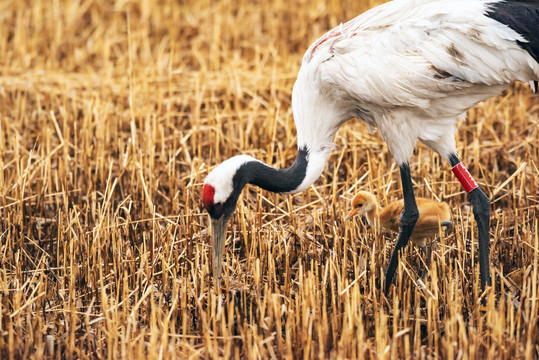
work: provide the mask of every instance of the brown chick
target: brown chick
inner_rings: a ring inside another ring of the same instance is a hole
[[[426,239],[438,234],[440,225],[445,228],[448,233],[452,228],[451,214],[448,204],[443,202],[439,202],[425,198],[415,198],[419,212],[419,218],[415,226],[410,239],[416,244],[422,248],[426,248]],[[380,211],[376,198],[370,192],[361,191],[355,195],[352,201],[352,209],[346,217],[348,219],[358,214],[360,215],[365,214],[368,221],[371,226],[375,226],[375,222],[379,222],[381,227],[395,232],[399,232],[399,219],[404,206],[404,201],[400,200],[392,202]]]

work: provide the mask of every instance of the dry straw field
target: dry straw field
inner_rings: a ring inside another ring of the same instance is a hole
[[[311,42],[332,27],[375,5],[377,1],[359,0],[179,0],[0,1],[0,299],[0,359],[115,358],[379,358],[516,359],[539,358],[539,238],[539,97],[522,84],[472,109],[456,134],[459,153],[492,202],[491,259],[494,286],[483,295],[480,290],[475,224],[464,192],[441,157],[419,145],[411,164],[417,195],[449,202],[453,213],[454,233],[440,237],[424,288],[415,284],[424,259],[416,247],[408,246],[398,270],[394,292],[386,299],[379,288],[396,235],[376,232],[361,219],[343,221],[355,190],[375,191],[382,205],[401,197],[398,169],[377,134],[370,134],[359,120],[350,121],[337,133],[335,150],[322,177],[306,192],[292,196],[276,195],[247,186],[228,230],[222,287],[217,294],[212,281],[209,219],[200,202],[202,181],[212,167],[234,154],[245,153],[280,167],[289,166],[296,154],[296,140],[290,104],[291,91],[303,53]]]

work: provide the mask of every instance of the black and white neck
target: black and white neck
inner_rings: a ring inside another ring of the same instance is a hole
[[[239,195],[246,184],[251,184],[272,192],[283,193],[293,193],[303,191],[312,185],[321,174],[324,169],[332,148],[328,146],[313,150],[306,147],[299,148],[297,156],[294,162],[290,167],[283,169],[274,168],[250,156],[244,155],[235,156],[225,161],[210,172],[206,179],[203,194],[203,200],[205,207],[209,209],[220,203],[226,208],[234,208]]]

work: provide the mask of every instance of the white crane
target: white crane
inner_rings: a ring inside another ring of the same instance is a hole
[[[305,190],[320,176],[333,147],[332,140],[339,127],[351,118],[361,118],[368,126],[377,129],[400,167],[404,204],[398,237],[385,275],[385,291],[387,295],[398,263],[400,250],[406,246],[418,218],[418,212],[410,175],[409,161],[418,140],[447,160],[469,196],[478,228],[481,285],[490,285],[489,258],[489,232],[490,202],[457,156],[454,136],[456,119],[474,105],[501,92],[514,81],[530,81],[535,92],[539,78],[539,1],[465,0],[394,0],[370,10],[328,32],[312,44],[305,54],[292,94],[293,115],[297,130],[298,154],[294,163],[287,169],[275,169],[249,156],[241,155],[230,158],[213,169],[205,180],[202,197],[204,205],[212,218],[213,238],[213,269],[216,280],[220,277],[226,225],[234,211],[238,197],[245,185],[249,183],[273,192],[293,193]]]

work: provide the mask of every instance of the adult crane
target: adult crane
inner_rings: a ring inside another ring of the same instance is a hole
[[[469,195],[478,229],[480,276],[483,289],[491,283],[489,268],[489,233],[490,201],[457,156],[454,134],[456,119],[476,104],[503,91],[514,81],[529,81],[536,93],[539,76],[539,0],[394,0],[372,9],[330,31],[314,42],[305,53],[292,94],[292,109],[297,132],[298,154],[293,164],[285,169],[273,168],[249,156],[241,155],[230,158],[213,169],[205,179],[202,196],[203,204],[211,216],[213,232],[213,269],[215,279],[220,276],[225,237],[225,228],[233,213],[239,196],[244,186],[249,183],[273,192],[293,193],[305,190],[321,175],[333,146],[332,139],[341,125],[352,118],[359,118],[369,126],[377,129],[400,168],[404,202],[398,237],[385,276],[385,294],[389,291],[399,260],[399,253],[407,244],[419,216],[411,179],[409,161],[418,140],[447,160],[457,178]]]

